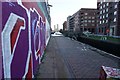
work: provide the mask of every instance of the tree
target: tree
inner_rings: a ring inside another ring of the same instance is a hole
[[[60,29],[59,32],[63,33],[63,29]]]

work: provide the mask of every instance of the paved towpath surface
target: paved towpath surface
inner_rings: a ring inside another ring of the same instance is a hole
[[[94,78],[98,79],[99,78],[101,66],[106,66],[110,67],[119,68],[120,70],[120,59],[117,58],[112,56],[105,52],[99,50],[86,44],[81,43],[77,41],[71,39],[67,37],[61,36],[52,36],[50,40],[46,49],[42,64],[40,64],[36,78],[82,78],[80,79],[88,78],[92,79]]]

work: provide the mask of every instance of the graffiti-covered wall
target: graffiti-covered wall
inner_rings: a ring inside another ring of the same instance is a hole
[[[49,39],[50,35],[50,22],[46,16],[47,11],[43,9],[42,11],[42,6],[40,7],[41,4],[45,4],[46,6],[46,2],[28,2],[19,0],[13,1],[15,2],[10,2],[10,0],[6,1],[8,2],[0,2],[1,9],[0,10],[1,13],[0,16],[0,37],[1,35],[0,40],[0,78],[32,78],[36,72],[38,66],[41,62],[42,55],[44,54],[44,51]],[[47,6],[46,7],[47,9]]]

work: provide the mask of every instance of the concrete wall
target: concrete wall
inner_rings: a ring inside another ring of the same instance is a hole
[[[0,78],[32,78],[36,72],[39,63],[40,65],[42,56],[44,53],[45,48],[50,36],[49,37],[50,26],[46,18],[46,17],[41,10],[37,3],[39,2],[23,2],[20,0],[19,0],[15,2],[3,2],[0,5],[2,9],[2,15],[0,15],[0,16],[2,19],[2,25],[0,25],[0,47],[0,73],[2,73],[2,75],[0,75]],[[2,61],[2,65],[1,62],[1,60]],[[2,58],[1,56],[2,54]],[[3,59],[3,62],[2,60]]]

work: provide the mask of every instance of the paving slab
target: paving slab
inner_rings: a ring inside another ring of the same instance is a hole
[[[99,78],[101,66],[106,66],[110,67],[119,68],[120,70],[120,61],[119,57],[117,58],[113,56],[108,53],[105,52],[88,45],[71,39],[67,37],[61,36],[52,36],[50,39],[50,40],[46,49],[45,54],[43,59],[43,63],[39,65],[38,73],[36,78],[74,78],[79,79],[80,77],[80,80],[85,79],[97,79]]]

